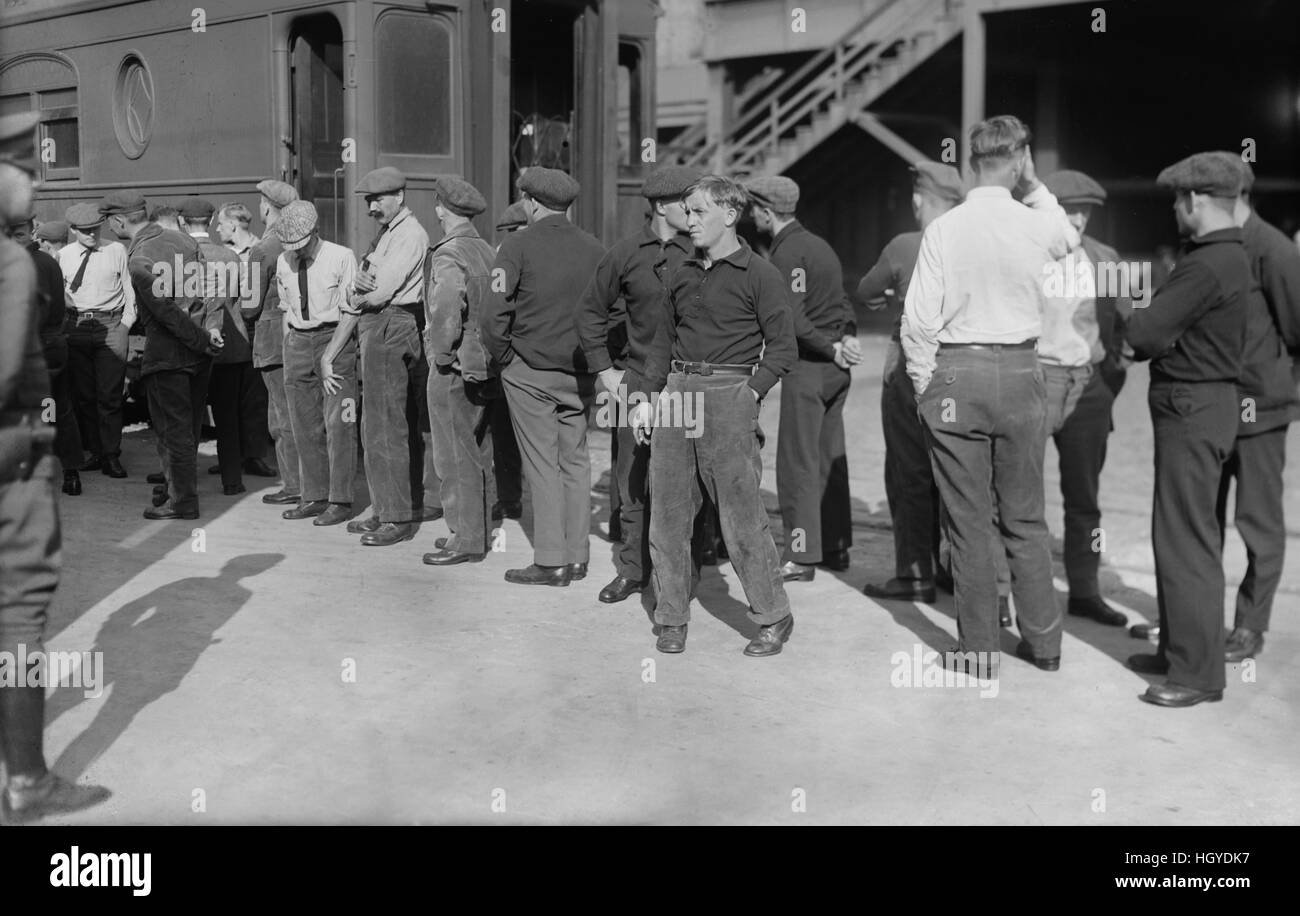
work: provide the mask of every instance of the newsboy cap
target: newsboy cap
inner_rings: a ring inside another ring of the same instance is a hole
[[[188,221],[209,221],[215,212],[215,206],[205,199],[195,197],[185,198],[178,208],[178,212],[181,218]]]
[[[674,199],[682,197],[691,186],[703,176],[703,171],[684,165],[665,165],[655,170],[646,178],[641,190],[641,195],[649,200]]]
[[[391,167],[381,167],[366,174],[354,189],[354,193],[366,195],[391,194],[406,188],[406,176],[398,169]]]
[[[280,239],[285,250],[296,250],[306,245],[310,240],[311,234],[317,225],[318,215],[315,206],[309,201],[296,200],[291,202],[282,209],[279,220],[275,224],[274,229]]]
[[[53,220],[40,223],[34,233],[34,237],[39,240],[57,243],[67,243],[69,231],[69,223],[64,220]]]
[[[1043,179],[1046,186],[1062,205],[1069,203],[1074,204],[1103,205],[1108,194],[1102,186],[1086,174],[1075,170],[1060,170]]]
[[[927,192],[941,199],[960,203],[964,198],[964,186],[959,172],[952,166],[930,160],[920,160],[912,168],[914,175],[914,188],[919,191]]]
[[[505,208],[494,227],[498,232],[516,229],[528,225],[528,213],[522,202],[518,201]]]
[[[257,191],[272,205],[278,208],[282,208],[299,199],[298,191],[291,185],[285,182],[274,179],[265,179],[256,185]]]
[[[1194,154],[1162,170],[1157,177],[1157,185],[1177,191],[1191,191],[1221,198],[1233,198],[1238,195],[1242,185],[1242,174],[1239,164],[1229,160],[1238,158],[1227,154],[1209,152]]]
[[[65,213],[67,225],[79,229],[87,230],[95,228],[103,224],[105,218],[98,206],[88,203],[78,203],[68,208]]]
[[[107,216],[112,215],[133,213],[147,210],[146,200],[139,192],[130,190],[121,190],[112,193],[103,198],[99,206],[100,212]]]
[[[435,180],[435,189],[439,200],[445,208],[461,216],[473,216],[484,211],[487,205],[481,193],[470,183],[461,177],[452,175],[442,175]]]
[[[0,117],[0,162],[5,162],[31,173],[36,173],[38,166],[35,129],[40,119],[39,113],[32,111]]]
[[[1255,180],[1253,168],[1242,157],[1239,153],[1227,151],[1214,151],[1205,154],[1233,167],[1238,171],[1242,183],[1239,193],[1249,192],[1253,187]]]
[[[768,207],[779,213],[791,213],[795,211],[800,192],[798,184],[786,176],[763,176],[743,181],[743,186],[751,198],[761,206]]]
[[[564,211],[580,193],[580,184],[565,172],[551,168],[535,167],[528,169],[518,182],[519,189],[550,210]]]

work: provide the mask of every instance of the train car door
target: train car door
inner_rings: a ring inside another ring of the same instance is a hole
[[[297,188],[302,199],[314,202],[318,212],[321,237],[346,245],[344,173],[341,152],[345,131],[344,122],[343,35],[339,22],[331,15],[323,14],[304,17],[295,21],[290,36],[290,150],[293,175],[290,180]]]

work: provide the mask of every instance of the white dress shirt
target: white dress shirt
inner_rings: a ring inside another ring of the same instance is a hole
[[[71,285],[81,266],[87,248],[77,241],[60,248],[57,258],[64,279],[67,304],[80,312],[110,312],[119,308],[123,309],[122,324],[129,329],[134,322],[136,311],[135,294],[130,275],[126,247],[118,242],[103,242],[91,252],[78,289],[73,292]]]
[[[351,249],[327,241],[321,240],[307,268],[308,302],[308,320],[303,320],[298,277],[298,251],[284,251],[278,258],[275,278],[279,294],[279,308],[289,313],[289,326],[303,331],[313,329],[324,323],[335,323],[339,321],[357,272],[356,257]]]
[[[1105,355],[1097,322],[1096,269],[1083,247],[1075,249],[1057,261],[1056,285],[1049,285],[1043,317],[1043,326],[1038,345],[1038,356],[1043,363],[1068,368],[1081,368],[1101,361]]]

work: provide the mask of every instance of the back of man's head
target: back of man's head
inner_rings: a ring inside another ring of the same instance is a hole
[[[1003,115],[987,119],[975,125],[970,132],[970,162],[972,169],[978,173],[987,173],[1006,168],[1018,161],[1021,154],[1031,141],[1031,133],[1028,127],[1015,116]]]

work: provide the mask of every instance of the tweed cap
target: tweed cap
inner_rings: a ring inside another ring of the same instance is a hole
[[[1206,154],[1238,170],[1242,183],[1240,193],[1245,193],[1251,191],[1255,182],[1255,177],[1253,169],[1250,164],[1243,159],[1240,154],[1227,151],[1214,151]]]
[[[366,195],[392,194],[405,189],[407,181],[405,175],[397,169],[392,167],[381,167],[366,174],[354,189],[354,193]]]
[[[296,250],[306,245],[317,225],[318,215],[315,207],[311,202],[299,200],[291,202],[282,209],[279,220],[275,223],[274,230],[280,239],[285,250]]]
[[[530,169],[519,179],[519,189],[549,209],[559,211],[564,211],[580,193],[580,184],[566,173],[555,169],[535,167]]]
[[[87,230],[95,228],[101,225],[105,218],[97,205],[86,203],[78,203],[68,208],[65,213],[68,226]]]
[[[1060,170],[1043,179],[1044,183],[1062,205],[1069,203],[1074,204],[1103,205],[1107,197],[1107,193],[1101,185],[1085,173],[1074,170]]]
[[[744,181],[743,186],[753,200],[761,206],[770,208],[777,213],[791,213],[795,211],[800,192],[797,183],[785,176],[763,176]]]
[[[929,160],[920,160],[912,168],[914,179],[914,188],[918,191],[927,192],[940,199],[960,203],[964,198],[965,189],[959,172],[952,166]]]
[[[121,190],[112,193],[103,198],[98,208],[105,216],[112,215],[133,213],[147,210],[147,204],[145,198],[139,192],[130,190]]]
[[[1234,198],[1239,194],[1243,181],[1239,158],[1226,153],[1204,152],[1194,154],[1162,170],[1157,177],[1157,182],[1160,186],[1177,191],[1191,191],[1221,198]]]
[[[5,162],[32,173],[37,172],[36,136],[35,129],[41,117],[38,112],[24,112],[16,114],[0,117],[0,162]]]
[[[435,188],[440,202],[447,209],[461,216],[474,216],[484,211],[487,205],[481,193],[471,184],[460,176],[444,175],[435,179]]]
[[[179,206],[177,211],[182,219],[190,221],[210,221],[215,211],[215,206],[205,199],[194,197],[185,199]]]
[[[273,179],[265,179],[256,185],[257,191],[272,205],[278,208],[282,208],[299,199],[298,191],[291,185],[285,182]]]
[[[674,199],[682,197],[686,192],[704,173],[697,169],[683,165],[666,165],[655,170],[646,178],[641,190],[641,195],[649,200]]]
[[[505,208],[494,227],[498,231],[512,230],[528,225],[528,213],[523,203],[518,201]]]
[[[34,233],[34,237],[39,240],[57,243],[67,243],[69,231],[69,223],[64,220],[53,220],[41,223]]]

